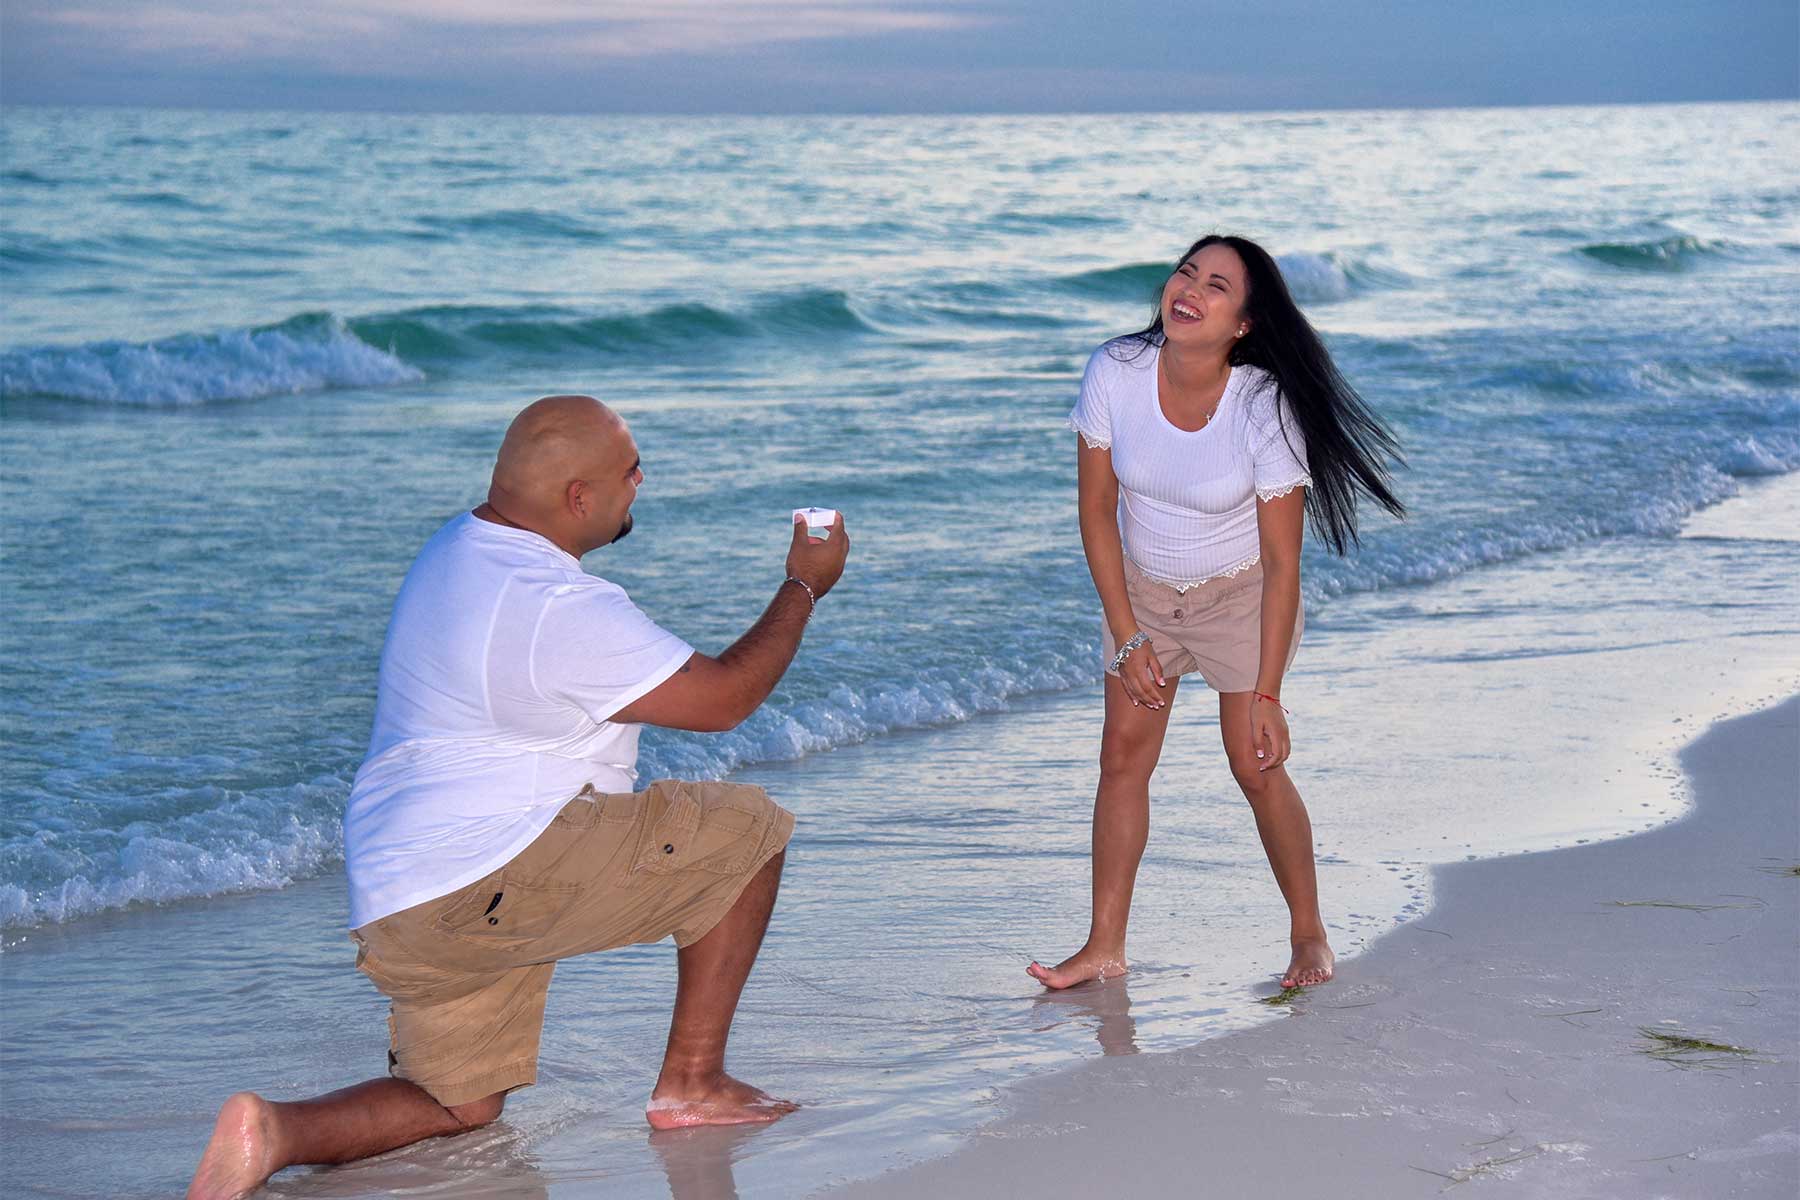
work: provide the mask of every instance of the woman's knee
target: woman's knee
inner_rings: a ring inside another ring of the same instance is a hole
[[[1157,742],[1109,734],[1103,737],[1100,751],[1099,764],[1102,775],[1113,778],[1147,780],[1154,770],[1159,756],[1160,746]]]
[[[1228,754],[1232,773],[1246,799],[1253,805],[1260,803],[1270,795],[1274,781],[1272,777],[1273,773],[1261,769],[1261,763],[1250,750],[1240,754]]]

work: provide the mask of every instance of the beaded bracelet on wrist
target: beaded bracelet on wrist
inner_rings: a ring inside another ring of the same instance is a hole
[[[790,575],[785,578],[783,583],[794,583],[802,587],[809,599],[809,619],[816,607],[817,598],[813,588],[800,578]]]
[[[1109,670],[1114,673],[1119,672],[1122,666],[1133,650],[1145,644],[1149,639],[1146,633],[1139,631],[1120,647],[1111,662]]]

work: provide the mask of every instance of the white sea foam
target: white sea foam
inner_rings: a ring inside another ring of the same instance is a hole
[[[132,905],[280,888],[334,867],[341,859],[339,821],[353,761],[341,773],[162,821],[151,817],[115,833],[96,831],[104,848],[75,848],[76,837],[43,831],[5,846],[9,878],[0,879],[0,929],[58,923]],[[896,732],[960,723],[980,714],[1001,711],[1019,697],[1080,687],[1099,676],[1098,639],[1090,621],[1059,621],[1024,631],[1030,649],[999,649],[980,666],[909,667],[892,682],[833,687],[808,697],[806,664],[794,674],[802,698],[777,698],[732,732],[705,736],[658,729],[647,731],[639,764],[641,777],[722,778],[744,767],[798,759]],[[1444,581],[1469,571],[1624,534],[1673,535],[1693,513],[1737,493],[1736,475],[1786,470],[1789,457],[1744,436],[1719,468],[1695,464],[1655,496],[1594,495],[1592,509],[1487,523],[1423,539],[1402,528],[1391,538],[1376,537],[1351,560],[1323,559],[1305,577],[1309,605],[1329,604],[1334,596]],[[192,798],[177,795],[169,807],[184,809]]]
[[[3,848],[9,877],[0,881],[0,928],[16,928],[68,921],[114,909],[247,891],[274,890],[313,876],[342,859],[338,818],[347,789],[341,781],[328,777],[231,801],[217,808],[162,819],[141,817],[120,830],[41,829],[30,837],[9,839]],[[190,796],[173,794],[148,803],[186,808]]]
[[[1734,476],[1763,476],[1784,474],[1795,469],[1794,455],[1784,455],[1772,446],[1763,443],[1753,436],[1745,436],[1736,440],[1725,454],[1722,469]]]
[[[0,354],[0,395],[53,397],[100,403],[151,407],[178,406],[309,392],[331,388],[383,386],[420,380],[424,374],[393,355],[359,340],[335,315],[297,317],[276,327],[232,330],[208,335],[185,335],[147,343],[104,342],[71,348],[39,347]]]
[[[1314,254],[1290,254],[1279,257],[1278,264],[1294,298],[1302,304],[1344,299],[1353,291],[1350,279],[1342,265],[1329,256]]]
[[[69,836],[40,832],[5,846],[10,878],[0,880],[0,928],[58,923],[125,906],[283,887],[336,866],[342,857],[338,822],[354,762],[347,762],[343,773],[164,821],[142,820],[113,835],[99,830],[105,849],[75,851]],[[643,779],[667,776],[715,779],[754,764],[794,760],[895,732],[953,724],[1006,708],[1016,698],[1082,686],[1098,677],[1098,639],[1089,622],[1056,622],[1027,631],[1030,650],[999,650],[979,667],[910,667],[892,682],[831,686],[823,695],[774,700],[732,732],[705,736],[658,729],[647,731],[639,766]],[[1323,559],[1305,577],[1309,605],[1329,604],[1333,596],[1442,581],[1477,569],[1623,534],[1677,534],[1692,513],[1737,494],[1736,475],[1782,472],[1793,458],[1747,437],[1738,439],[1719,468],[1699,464],[1668,480],[1668,491],[1649,496],[1594,494],[1592,509],[1486,523],[1423,539],[1402,528],[1391,538],[1375,537],[1351,560]],[[803,696],[809,673],[804,665],[794,675]]]
[[[652,730],[646,738],[641,768],[645,778],[663,774],[717,779],[745,765],[792,760],[896,731],[924,729],[964,721],[978,714],[1001,711],[1014,698],[1075,687],[1098,677],[1097,644],[1093,654],[1041,652],[1034,662],[991,663],[965,676],[948,669],[925,670],[907,682],[877,685],[862,694],[840,683],[823,697],[763,708],[729,734],[703,736]]]
[[[1335,595],[1441,582],[1472,570],[1568,549],[1595,540],[1632,535],[1675,536],[1692,514],[1735,495],[1739,484],[1722,470],[1702,466],[1689,471],[1663,495],[1638,496],[1610,486],[1593,489],[1590,508],[1479,522],[1452,535],[1420,543],[1400,539],[1371,538],[1353,558],[1324,560],[1307,573],[1304,586],[1309,601],[1318,602]]]
[[[200,812],[187,812],[196,796],[182,791],[150,802],[185,815],[137,820],[123,830],[64,831],[14,839],[2,847],[10,878],[0,879],[0,929],[64,922],[114,909],[250,891],[273,890],[316,875],[342,861],[339,820],[349,787],[343,778],[323,777],[306,783],[237,799]],[[988,666],[963,677],[950,670],[928,671],[907,684],[880,685],[864,696],[841,684],[821,698],[766,706],[731,733],[702,736],[658,729],[647,731],[639,767],[642,780],[668,776],[716,780],[745,765],[792,760],[892,732],[961,722],[978,713],[999,711],[1014,697],[1065,689],[1094,678],[1099,668],[1093,656],[1046,654],[1032,665]]]
[[[1302,305],[1344,300],[1371,288],[1401,286],[1406,277],[1397,271],[1379,268],[1362,259],[1334,251],[1323,253],[1294,252],[1277,256],[1277,263],[1294,299]]]

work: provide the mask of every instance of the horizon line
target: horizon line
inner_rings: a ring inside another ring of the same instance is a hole
[[[0,112],[13,109],[81,110],[186,113],[344,115],[427,117],[443,116],[672,119],[691,118],[787,119],[796,118],[885,118],[1168,117],[1192,115],[1288,115],[1673,107],[1732,104],[1743,105],[1800,104],[1800,91],[1790,96],[1585,101],[1529,101],[1477,104],[1462,103],[1340,106],[1200,107],[1162,110],[1129,108],[1043,109],[893,110],[871,109],[711,110],[496,108],[410,108],[244,105],[138,105],[107,102],[0,100]]]

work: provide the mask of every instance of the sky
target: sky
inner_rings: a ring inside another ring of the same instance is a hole
[[[655,113],[853,113],[1171,111],[1463,106],[1800,98],[1800,3],[1782,0],[974,0],[0,0],[0,103],[401,111]]]

